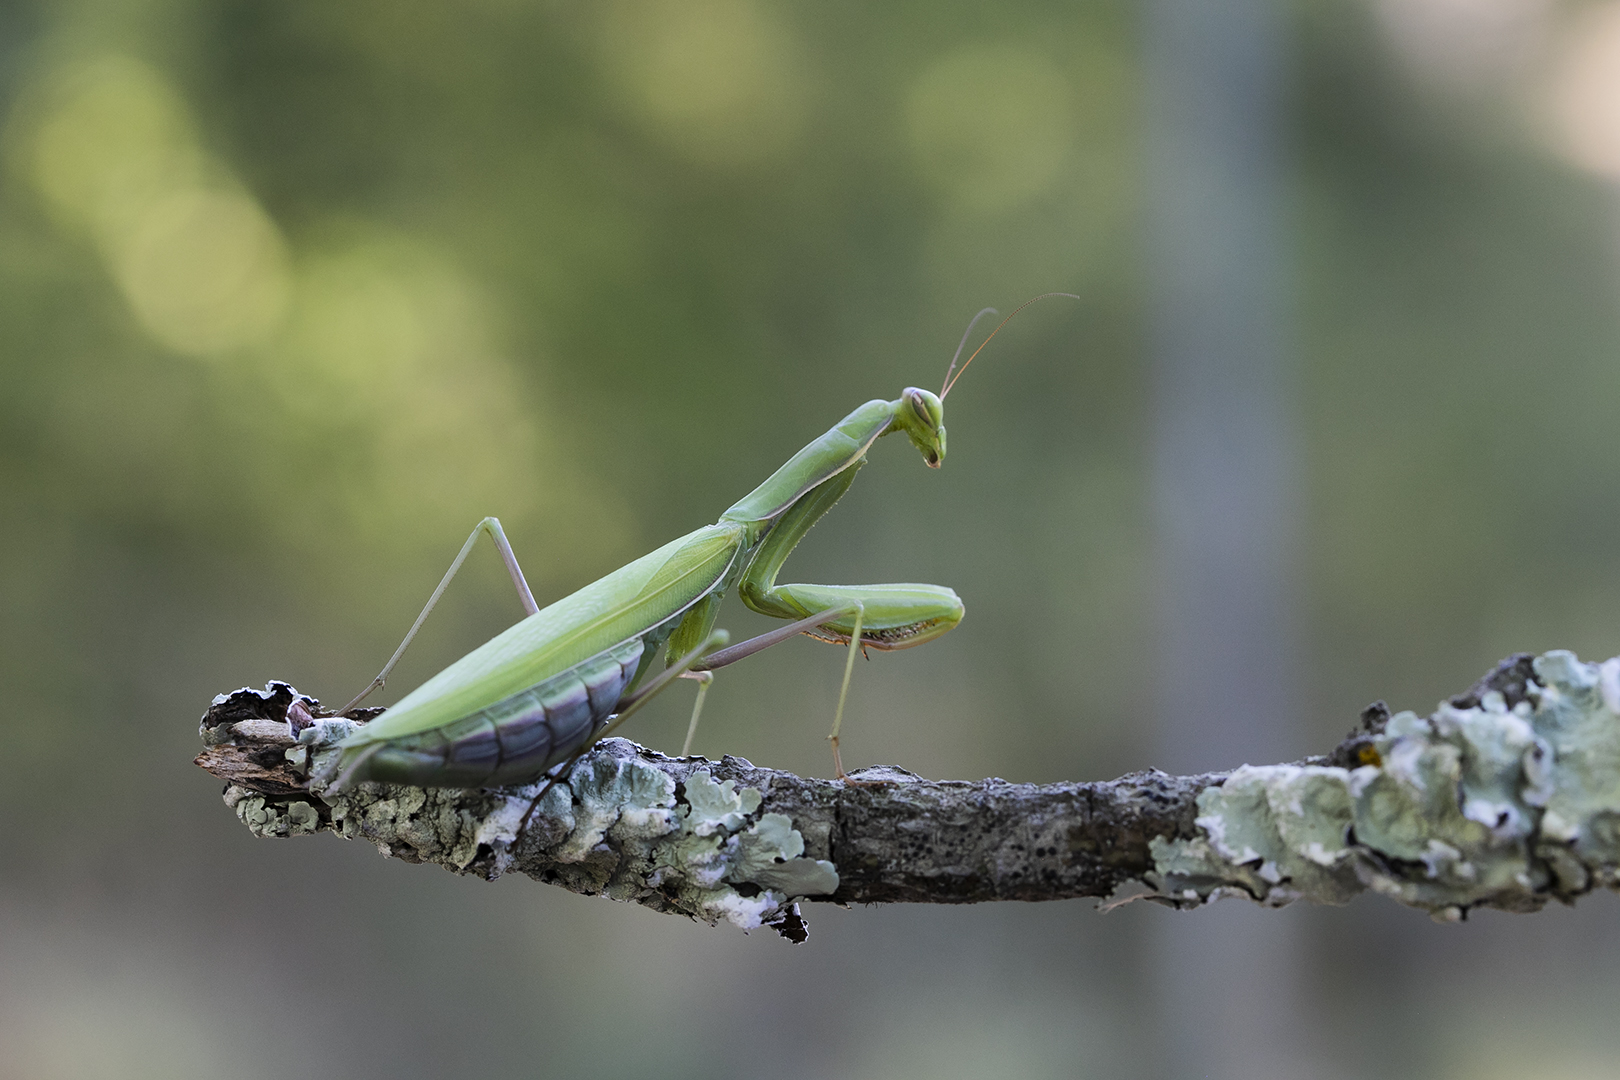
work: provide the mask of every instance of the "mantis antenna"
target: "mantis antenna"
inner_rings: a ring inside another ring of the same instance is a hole
[[[959,371],[956,362],[974,326],[984,315],[998,313],[992,308],[984,308],[974,316],[963,336],[962,340],[947,372],[944,384],[939,396],[942,401],[971,362],[996,334],[1016,315],[1030,305],[1042,299],[1059,296],[1082,300],[1081,296],[1064,292],[1048,292],[1032,298],[1021,304],[1000,323],[962,364]]]
[[[974,327],[980,319],[987,315],[999,314],[996,308],[990,307],[984,307],[971,320],[964,332],[946,374],[945,385],[947,389],[951,381],[952,373],[956,370],[957,362]]]

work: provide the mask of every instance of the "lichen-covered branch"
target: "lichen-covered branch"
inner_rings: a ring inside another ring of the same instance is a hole
[[[1508,658],[1474,688],[1424,717],[1374,706],[1333,754],[1300,762],[1178,778],[1153,770],[1102,783],[932,782],[896,769],[865,770],[861,785],[803,778],[735,759],[672,759],[618,738],[604,741],[554,784],[483,790],[423,789],[368,783],[341,793],[312,792],[307,776],[356,721],[324,718],[295,736],[284,718],[297,693],[284,683],[219,696],[203,719],[201,766],[227,781],[225,801],[257,836],[293,836],[323,831],[368,839],[385,854],[491,879],[511,870],[570,889],[745,928],[768,925],[799,941],[805,932],[796,901],[960,903],[1114,896],[1124,884],[1141,883],[1143,897],[1181,907],[1237,895],[1276,906],[1298,899],[1337,904],[1368,888],[1450,920],[1478,906],[1525,912],[1602,887],[1620,888],[1620,657],[1597,666],[1556,652]]]

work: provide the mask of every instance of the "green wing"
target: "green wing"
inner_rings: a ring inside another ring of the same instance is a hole
[[[724,522],[695,530],[529,616],[434,676],[344,742],[346,746],[382,741],[430,730],[468,715],[526,689],[616,645],[639,636],[683,612],[723,581],[744,539],[744,526]]]

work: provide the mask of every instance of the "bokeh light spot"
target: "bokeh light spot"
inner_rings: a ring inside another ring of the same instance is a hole
[[[1548,0],[1377,0],[1375,10],[1396,48],[1421,80],[1461,92],[1482,89],[1514,77],[1538,50],[1551,4]]]
[[[159,73],[132,58],[116,56],[61,68],[44,78],[19,113],[16,125],[32,135],[30,161],[33,182],[52,208],[68,224],[107,235],[127,230],[146,205],[176,185],[193,182],[200,166],[186,107]]]
[[[604,24],[605,59],[633,109],[650,129],[682,155],[698,163],[719,167],[741,166],[778,159],[793,144],[802,120],[802,89],[793,60],[796,52],[789,31],[770,11],[748,0],[643,0],[618,6]]]
[[[423,321],[432,310],[421,306],[426,297],[407,278],[408,257],[396,251],[393,257],[373,245],[362,245],[340,252],[309,257],[299,273],[296,310],[288,337],[273,367],[273,379],[289,405],[298,413],[328,422],[352,422],[389,408],[411,386],[410,370],[421,362],[428,330]]]
[[[909,135],[922,173],[952,202],[965,209],[990,213],[1009,209],[1049,188],[1057,179],[1073,144],[1073,122],[1069,83],[1051,61],[1032,51],[1011,45],[969,47],[944,56],[929,66],[911,87],[907,107]]]
[[[149,207],[118,252],[116,271],[119,283],[142,325],[158,340],[179,352],[200,355],[215,354],[264,340],[279,324],[288,296],[286,259],[279,233],[253,200],[239,193],[193,190],[175,193]]]
[[[130,57],[112,56],[55,70],[34,87],[14,124],[13,140],[27,146],[33,183],[62,224],[89,232],[141,326],[162,345],[186,355],[213,356],[265,341],[279,325],[289,292],[285,250],[279,231],[256,202],[199,146],[186,103],[159,71]]]
[[[287,331],[259,355],[266,381],[292,420],[287,432],[293,439],[317,444],[339,432],[363,446],[351,475],[333,490],[333,511],[368,532],[387,532],[403,522],[440,540],[464,531],[485,514],[501,514],[510,527],[543,510],[557,515],[543,536],[525,536],[529,550],[543,549],[554,565],[588,556],[596,544],[624,542],[625,529],[580,517],[578,474],[536,397],[498,345],[500,316],[478,287],[453,261],[423,241],[349,223],[326,246],[300,259]]]
[[[1612,180],[1620,180],[1620,3],[1609,3],[1582,14],[1567,31],[1566,45],[1552,80],[1551,107],[1560,149],[1573,163]]]

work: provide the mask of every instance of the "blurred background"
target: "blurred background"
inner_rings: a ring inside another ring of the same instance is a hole
[[[1092,903],[808,911],[813,936],[802,948],[507,879],[491,884],[390,861],[334,838],[254,841],[195,766],[196,720],[215,693],[277,677],[339,703],[375,674],[475,521],[499,514],[542,604],[707,521],[862,400],[937,383],[972,312],[1062,288],[1002,332],[949,399],[950,459],[937,474],[891,439],[788,566],[789,581],[949,583],[970,613],[948,638],[859,667],[844,732],[848,764],[895,763],[932,777],[1059,781],[1286,760],[1331,747],[1372,699],[1425,711],[1515,650],[1620,653],[1620,4],[1513,0],[1118,0],[815,4],[784,0],[351,0],[9,0],[0,19],[0,1078],[363,1076],[1386,1077],[1620,1077],[1615,897],[1528,917],[1483,913],[1454,928],[1371,898],[1341,909],[1093,910]],[[725,671],[712,691],[697,750],[820,776],[843,653],[804,639]],[[479,551],[390,684],[387,702],[521,613],[495,557]],[[624,734],[678,751],[690,698],[674,692]],[[720,624],[747,634],[768,624],[731,601]]]

